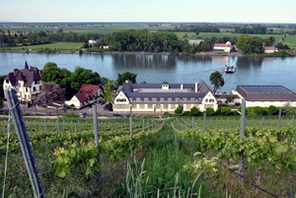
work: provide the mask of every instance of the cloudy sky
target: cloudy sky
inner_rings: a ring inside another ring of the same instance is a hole
[[[288,23],[296,23],[296,4],[295,0],[227,0],[0,0],[0,22],[7,22],[149,22],[240,22],[265,22]]]

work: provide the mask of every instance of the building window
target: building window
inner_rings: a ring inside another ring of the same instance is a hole
[[[137,104],[132,104],[132,109],[136,109],[137,108]]]
[[[141,97],[141,101],[143,102],[144,100],[145,99]]]
[[[120,102],[126,102],[126,99],[118,99],[115,101]]]
[[[161,98],[157,97],[157,101],[160,101],[160,99]]]
[[[175,101],[175,98],[173,96],[172,101]]]
[[[169,105],[171,106],[171,109],[175,109],[176,107],[176,105],[174,104]]]
[[[187,98],[187,101],[190,101],[190,98]]]
[[[214,99],[210,99],[209,102],[214,102]]]
[[[36,91],[36,87],[33,87],[33,91]]]
[[[205,102],[208,102],[208,99],[206,99]]]
[[[153,108],[153,105],[152,104],[148,104],[148,108],[151,109]]]
[[[42,86],[39,86],[39,90],[43,89],[42,88]]]
[[[164,104],[163,107],[164,109],[168,109],[168,104]]]
[[[7,85],[9,82],[7,79],[6,81]]]
[[[136,101],[136,98],[134,97],[131,99],[134,101]]]
[[[152,100],[152,98],[149,98],[149,102],[153,101]]]
[[[140,104],[140,109],[144,109],[145,108],[145,104]]]
[[[164,98],[164,102],[165,100],[167,103],[168,99],[169,98]]]
[[[156,108],[159,109],[160,109],[160,104],[156,104]]]

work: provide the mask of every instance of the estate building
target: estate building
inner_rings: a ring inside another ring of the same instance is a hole
[[[21,70],[17,69],[14,69],[14,71],[10,73],[6,76],[4,80],[3,87],[4,91],[7,88],[12,88],[16,90],[18,98],[20,102],[29,103],[33,103],[37,96],[41,91],[42,87],[41,74],[41,70],[35,67],[29,66],[28,65],[26,61],[25,64],[25,68]]]
[[[200,111],[204,111],[208,108],[212,108],[216,111],[218,107],[217,100],[209,86],[202,80],[199,83],[191,84],[138,84],[132,83],[128,80],[125,84],[118,89],[113,99],[113,111],[120,113],[145,113],[149,114],[153,113],[174,112],[177,107],[181,107],[185,111],[189,111],[192,107],[196,106]]]

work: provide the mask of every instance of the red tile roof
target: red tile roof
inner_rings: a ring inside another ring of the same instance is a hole
[[[81,85],[80,89],[76,95],[75,95],[81,103],[82,103],[90,99],[92,99],[96,97],[97,97],[97,93],[100,88],[99,85],[92,85],[86,84],[82,84],[82,87]]]
[[[265,46],[264,49],[267,50],[277,50],[277,48],[273,46]]]
[[[225,44],[215,44],[214,47],[231,47],[231,45]]]

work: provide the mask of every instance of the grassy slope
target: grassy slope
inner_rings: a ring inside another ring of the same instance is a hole
[[[118,187],[116,191],[117,192],[116,197],[157,197],[157,191],[159,191],[161,197],[172,197],[174,194],[174,189],[176,189],[176,194],[180,193],[183,195],[189,194],[197,198],[200,189],[202,197],[210,197],[210,195],[204,195],[205,193],[204,189],[200,186],[198,180],[190,193],[187,192],[189,188],[191,189],[195,178],[192,174],[184,170],[183,166],[191,161],[194,148],[192,145],[184,144],[180,138],[176,137],[168,123],[167,122],[162,130],[160,137],[150,142],[146,148],[147,149],[147,153],[143,161],[131,165],[131,167],[128,172],[126,183],[121,183]]]
[[[35,51],[46,48],[54,49],[55,48],[61,50],[77,50],[82,47],[83,43],[79,42],[58,42],[54,43],[38,45],[32,45],[30,46],[14,47],[8,49],[16,50],[20,50],[33,49],[31,50]]]

